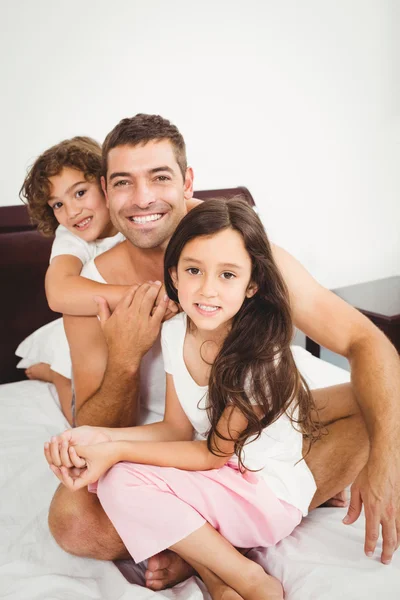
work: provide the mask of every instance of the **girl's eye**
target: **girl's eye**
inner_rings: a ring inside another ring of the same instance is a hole
[[[78,198],[82,198],[86,192],[86,190],[84,189],[80,190],[78,190],[75,195]]]
[[[187,272],[192,275],[196,275],[200,273],[200,270],[197,268],[191,268],[187,269]]]
[[[223,279],[230,280],[236,277],[233,273],[229,272],[225,272],[221,274],[221,276]]]
[[[57,202],[52,205],[52,209],[55,210],[60,209],[63,205],[63,203],[61,202]]]

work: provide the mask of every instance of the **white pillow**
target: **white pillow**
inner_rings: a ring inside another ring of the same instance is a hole
[[[71,377],[71,361],[69,348],[63,324],[63,319],[60,318],[39,328],[20,343],[15,354],[23,359],[16,366],[25,369],[40,362],[49,364],[52,370],[70,379]]]

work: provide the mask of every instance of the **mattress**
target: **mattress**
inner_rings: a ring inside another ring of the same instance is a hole
[[[52,435],[66,428],[67,424],[59,408],[54,388],[49,384],[33,381],[24,381],[0,386],[0,447],[1,459],[0,482],[1,495],[0,512],[1,539],[0,554],[0,597],[12,600],[139,600],[158,597],[182,600],[196,600],[209,599],[202,583],[193,577],[172,589],[154,593],[139,585],[143,580],[144,564],[130,570],[132,580],[138,583],[129,583],[113,563],[71,556],[58,547],[52,538],[47,525],[48,508],[58,482],[50,470],[43,456],[43,443]],[[390,600],[398,600],[400,596],[400,558],[396,555],[390,567],[379,563],[380,544],[373,560],[363,555],[364,529],[365,523],[362,516],[353,526],[344,526],[341,522],[346,510],[334,508],[320,508],[311,513],[290,536],[273,548],[252,550],[250,555],[283,582],[287,600],[375,600],[380,597]],[[349,381],[349,373],[313,357],[300,348],[294,350],[295,360],[313,388]]]

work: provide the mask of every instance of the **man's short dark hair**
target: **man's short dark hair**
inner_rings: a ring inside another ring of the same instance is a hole
[[[110,133],[106,137],[103,144],[102,161],[102,169],[103,175],[106,179],[108,164],[108,155],[110,150],[118,146],[125,145],[135,146],[139,144],[145,144],[150,141],[167,139],[171,142],[176,159],[184,180],[187,168],[186,147],[183,137],[175,125],[158,115],[151,115],[139,113],[135,117],[122,119]]]

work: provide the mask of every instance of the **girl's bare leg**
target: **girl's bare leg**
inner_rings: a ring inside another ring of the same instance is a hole
[[[206,567],[194,562],[192,566],[196,569],[199,575],[207,588],[212,600],[243,600],[243,598],[216,575]]]
[[[49,364],[43,363],[38,363],[26,369],[25,372],[28,378],[32,380],[39,380],[51,383],[55,386],[63,413],[71,425],[72,422],[72,410],[71,408],[72,392],[71,380],[52,370]]]
[[[226,584],[226,596],[215,596],[215,598],[234,600],[231,590],[235,592],[245,600],[283,600],[283,589],[281,583],[275,578],[267,574],[261,566],[245,557],[238,551],[208,523],[197,530],[170,548],[197,570],[204,567],[210,571]],[[212,588],[221,590],[221,586],[216,580],[209,577],[209,582]],[[205,572],[206,580],[208,574]]]

